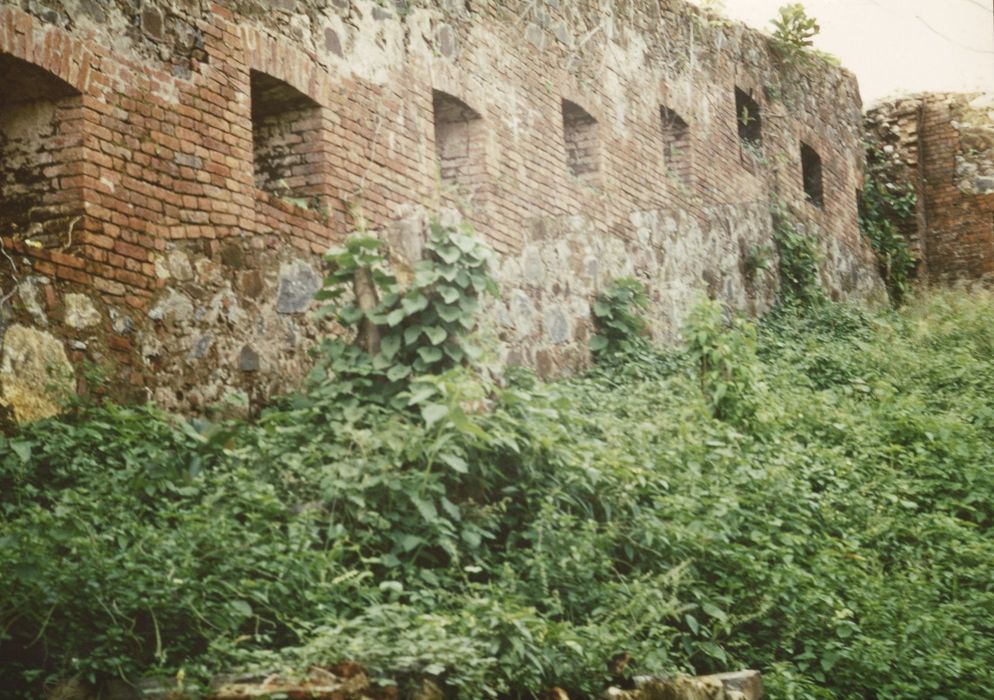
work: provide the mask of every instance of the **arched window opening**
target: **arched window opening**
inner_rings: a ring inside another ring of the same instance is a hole
[[[582,179],[593,179],[600,169],[600,147],[597,120],[576,103],[563,99],[562,104],[562,113],[566,154],[568,167],[573,175]]]
[[[62,237],[69,228],[69,221],[81,213],[83,157],[82,140],[82,98],[77,90],[48,71],[9,54],[0,53],[0,190],[0,235],[24,236],[46,247],[66,244]]]
[[[690,133],[688,123],[678,114],[664,105],[660,109],[663,142],[664,148],[664,165],[668,174],[681,182],[686,183],[690,182],[691,168]]]
[[[803,186],[806,199],[814,205],[820,208],[824,207],[823,181],[822,170],[822,161],[820,155],[811,146],[802,142],[800,147],[801,155]]]
[[[436,157],[442,184],[472,189],[481,184],[485,175],[485,140],[484,123],[481,115],[456,97],[436,89],[433,94],[434,130]]]
[[[320,135],[322,118],[320,105],[310,97],[283,81],[258,71],[250,73],[254,176],[257,188],[298,206],[317,209],[320,205],[319,198],[323,192],[324,152]]]

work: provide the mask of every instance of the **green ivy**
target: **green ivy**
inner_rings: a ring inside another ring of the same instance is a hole
[[[859,220],[861,230],[876,254],[880,273],[886,286],[891,302],[895,305],[900,305],[908,298],[917,266],[906,239],[898,228],[898,222],[913,219],[916,211],[916,195],[911,185],[900,185],[891,181],[884,156],[872,146],[867,145],[867,169],[864,186],[860,197]]]
[[[815,237],[798,226],[793,217],[782,208],[775,206],[773,214],[774,222],[774,242],[778,252],[782,299],[787,302],[803,305],[809,305],[823,299],[823,293],[819,282],[817,244]]]
[[[591,342],[591,350],[598,358],[606,358],[641,348],[647,344],[648,327],[642,315],[648,304],[648,297],[645,286],[633,277],[618,279],[596,297],[591,309],[595,325],[596,333]]]
[[[316,298],[327,302],[318,313],[333,317],[360,341],[371,336],[376,342],[352,342],[346,337],[330,337],[321,344],[311,381],[359,392],[368,399],[388,402],[409,386],[411,379],[424,374],[437,374],[479,358],[480,350],[469,336],[475,328],[481,295],[496,294],[496,286],[489,275],[490,251],[468,228],[445,227],[435,221],[424,249],[424,259],[414,263],[409,282],[401,282],[391,269],[380,240],[367,236],[352,236],[342,248],[329,252],[326,259],[332,268]],[[364,307],[357,293],[358,280],[367,280],[370,303]]]

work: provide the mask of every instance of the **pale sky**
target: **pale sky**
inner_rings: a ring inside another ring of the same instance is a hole
[[[882,98],[896,94],[925,91],[960,91],[983,90],[994,92],[994,0],[802,0],[808,15],[815,17],[821,25],[821,34],[815,38],[815,47],[837,56],[859,79],[864,102],[868,105]],[[770,30],[769,22],[789,0],[725,0],[725,14],[760,29]]]

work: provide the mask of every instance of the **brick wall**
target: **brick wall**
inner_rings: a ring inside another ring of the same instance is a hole
[[[927,94],[905,98],[876,107],[867,114],[867,130],[889,164],[889,172],[894,181],[912,185],[918,197],[917,216],[899,223],[919,261],[920,278],[934,282],[994,280],[994,96],[978,94]]]
[[[58,339],[78,369],[85,360],[111,368],[114,381],[177,409],[201,411],[230,391],[262,395],[285,388],[307,369],[307,346],[328,329],[309,318],[310,296],[320,282],[319,254],[359,226],[380,233],[400,256],[416,256],[429,214],[447,206],[461,211],[499,254],[496,272],[503,291],[486,316],[498,358],[557,373],[586,363],[591,295],[618,276],[636,275],[650,287],[653,333],[673,339],[697,293],[709,293],[748,313],[768,308],[777,290],[775,273],[750,274],[744,260],[771,241],[770,202],[774,197],[793,206],[801,223],[820,238],[823,283],[834,296],[858,298],[880,294],[872,259],[857,230],[854,194],[861,180],[860,104],[853,76],[828,65],[805,70],[781,65],[759,33],[705,14],[678,0],[634,0],[429,2],[200,0],[93,3],[80,0],[0,1],[0,95],[0,136],[3,153],[0,232],[11,261],[4,270],[5,323]],[[823,164],[823,207],[805,200],[800,142],[815,148]],[[739,138],[735,88],[751,96],[760,119],[761,142],[745,146]],[[0,378],[29,369],[11,362],[0,368]],[[27,81],[22,63],[46,79]]]

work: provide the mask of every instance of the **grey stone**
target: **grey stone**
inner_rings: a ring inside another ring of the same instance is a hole
[[[202,359],[207,353],[214,341],[214,336],[210,333],[206,333],[197,340],[190,353],[191,357],[195,359]]]
[[[528,41],[540,50],[544,50],[546,42],[546,35],[542,28],[538,25],[531,22],[526,28],[525,35],[526,40]]]
[[[994,192],[994,177],[978,177],[975,181],[975,187],[978,194],[988,194]]]
[[[344,56],[341,41],[337,33],[334,29],[329,27],[325,29],[325,46],[326,50],[340,57]]]
[[[281,270],[276,310],[281,314],[295,314],[307,311],[315,294],[321,287],[322,280],[314,270],[305,263],[297,261],[283,266]]]
[[[544,281],[546,276],[545,272],[545,268],[537,253],[527,257],[524,261],[524,268],[523,272],[525,280],[529,285],[541,286]]]
[[[47,280],[32,276],[27,278],[20,283],[17,288],[18,295],[24,307],[39,325],[47,325],[47,317],[43,309],[39,300],[39,290],[41,285],[47,283]]]
[[[178,165],[190,167],[197,170],[203,168],[203,163],[202,159],[194,155],[180,153],[176,153],[174,157],[174,162],[178,164]]]
[[[261,367],[260,357],[258,352],[250,344],[246,344],[242,348],[239,354],[239,370],[246,372],[258,372]]]
[[[174,278],[181,281],[188,281],[194,279],[194,271],[188,256],[183,252],[179,250],[174,250],[169,252],[166,263],[169,274]]]
[[[163,17],[160,11],[153,7],[147,6],[142,9],[141,16],[141,25],[144,32],[153,39],[160,40],[164,38],[164,24]]]
[[[149,316],[152,320],[161,321],[165,321],[170,320],[181,323],[189,321],[193,315],[194,311],[193,305],[190,299],[186,296],[174,290],[170,290],[167,296],[159,301],[149,312]]]
[[[549,341],[556,344],[566,342],[570,337],[570,329],[568,320],[562,308],[554,307],[546,310],[543,319],[546,337]]]
[[[456,38],[451,28],[447,25],[443,25],[436,31],[436,44],[440,54],[447,57],[452,57],[456,52]]]
[[[530,298],[522,290],[514,290],[511,295],[511,299],[509,307],[510,316],[516,329],[521,336],[526,336],[531,334],[533,328],[534,306]]]
[[[111,323],[114,332],[119,335],[128,335],[134,332],[134,323],[131,318],[112,309],[111,310]]]

